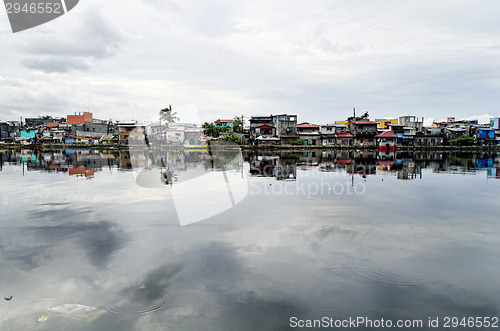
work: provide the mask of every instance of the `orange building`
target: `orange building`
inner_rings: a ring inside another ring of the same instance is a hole
[[[67,115],[67,123],[70,124],[83,124],[86,122],[93,122],[93,114],[89,112],[83,112],[83,115],[79,113],[77,116],[76,111],[74,115]]]

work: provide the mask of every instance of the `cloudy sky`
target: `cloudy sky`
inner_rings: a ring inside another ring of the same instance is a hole
[[[385,0],[356,1],[282,0],[227,1],[177,0],[125,0],[115,1],[81,0],[77,7],[58,19],[33,29],[13,34],[5,11],[0,12],[0,120],[10,120],[41,115],[63,116],[80,111],[90,111],[102,119],[147,121],[156,118],[159,110],[170,104],[181,113],[185,105],[195,106],[202,121],[245,115],[288,113],[298,114],[298,120],[321,124],[344,119],[352,114],[353,106],[360,112],[369,111],[372,119],[405,115],[424,116],[426,121],[454,116],[458,118],[478,118],[484,122],[491,115],[500,116],[500,25],[498,21],[500,2],[493,0],[476,1],[450,0],[433,1]]]

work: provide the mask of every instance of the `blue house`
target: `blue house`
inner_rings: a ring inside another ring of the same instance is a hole
[[[85,144],[94,143],[92,139],[83,137],[74,136],[70,136],[64,139],[65,144],[66,143],[83,143]]]
[[[476,129],[476,137],[477,139],[490,140],[494,140],[495,138],[495,132],[494,128],[490,127],[481,127]]]
[[[35,130],[21,130],[20,133],[20,137],[26,139],[26,140],[31,138],[35,138]]]

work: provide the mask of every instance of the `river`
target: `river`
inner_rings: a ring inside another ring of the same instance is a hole
[[[0,263],[0,330],[292,330],[304,325],[307,330],[358,318],[355,330],[377,329],[376,323],[422,321],[415,329],[436,330],[428,324],[436,320],[440,328],[470,317],[498,321],[500,305],[500,230],[499,226],[500,158],[496,153],[444,153],[434,152],[382,154],[364,151],[302,151],[283,153],[196,150],[155,152],[75,150],[47,151],[1,151],[0,192]]]

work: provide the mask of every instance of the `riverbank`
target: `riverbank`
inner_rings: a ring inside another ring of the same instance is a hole
[[[134,148],[124,144],[100,145],[72,144],[32,144],[28,145],[16,144],[0,144],[0,149],[19,150],[80,150],[84,149],[101,150],[115,150],[117,151],[133,149]],[[378,147],[356,146],[309,146],[287,145],[267,145],[263,146],[245,145],[238,145],[243,150],[282,151],[298,151],[321,150],[325,151],[332,150],[361,150],[376,151]],[[468,151],[472,152],[477,151],[485,151],[500,152],[500,146],[397,146],[396,151],[402,152],[415,151]],[[160,149],[180,151],[187,150],[200,150],[208,147],[199,146],[195,149],[189,147],[172,145],[168,146],[161,146]]]
[[[368,146],[307,146],[287,145],[265,146],[257,146],[241,145],[240,147],[245,150],[250,150],[254,149],[259,150],[279,151],[288,150],[298,151],[305,150],[367,150],[376,151],[378,147],[374,146],[366,147]],[[500,151],[500,146],[397,146],[395,150],[398,151]]]

